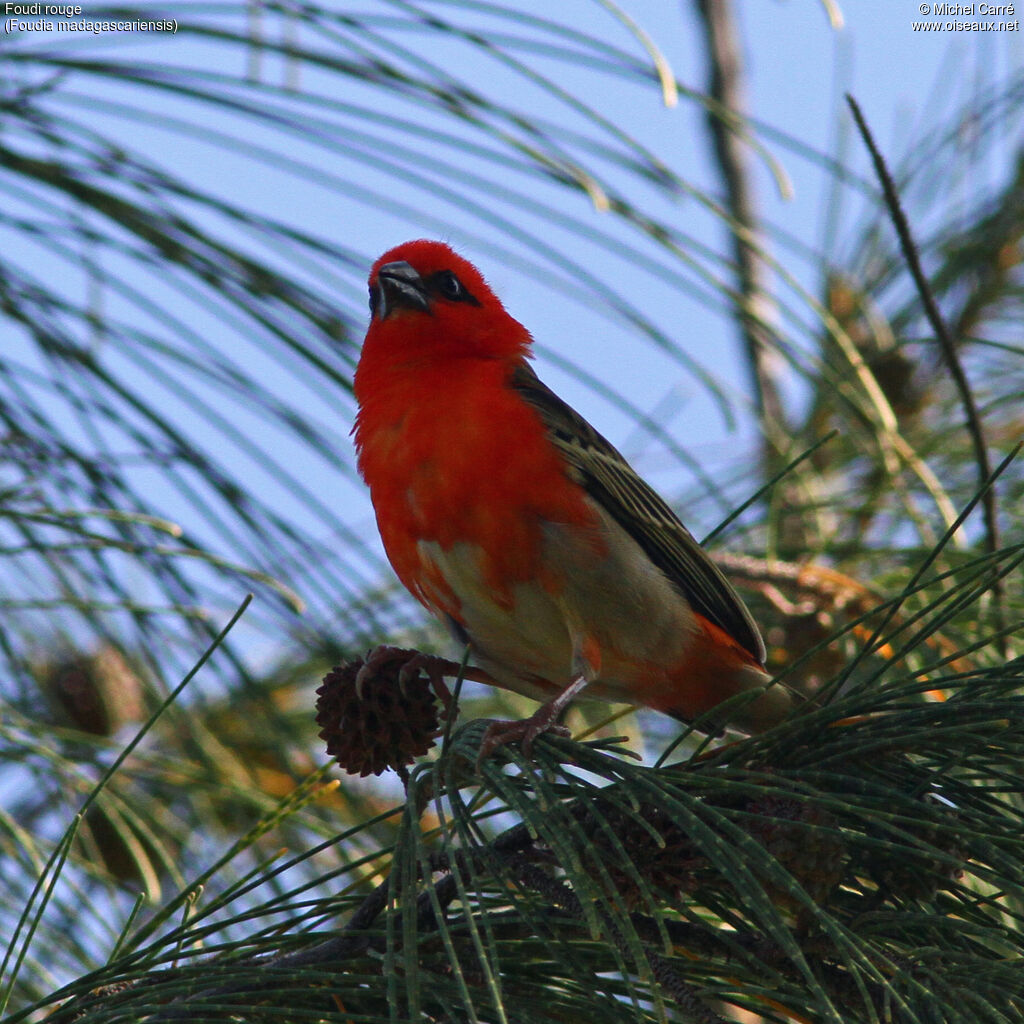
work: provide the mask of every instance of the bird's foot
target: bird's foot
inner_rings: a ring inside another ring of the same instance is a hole
[[[404,695],[407,685],[422,671],[426,676],[434,693],[444,706],[446,715],[451,709],[454,700],[444,678],[458,676],[462,668],[461,664],[439,656],[387,645],[380,645],[369,652],[355,679],[355,687],[359,699],[363,700],[363,687],[384,668],[398,662],[402,663],[398,673],[398,683]]]
[[[477,759],[477,768],[499,747],[517,742],[525,757],[531,757],[533,743],[541,734],[548,733],[563,737],[571,736],[570,730],[556,721],[569,704],[588,684],[588,680],[581,677],[542,706],[529,718],[517,721],[492,721],[485,732]]]
[[[546,733],[563,737],[570,737],[570,730],[554,720],[558,712],[548,714],[549,705],[543,705],[535,714],[526,719],[514,721],[491,721],[483,736],[477,759],[477,768],[499,748],[516,743],[526,758],[532,757],[532,745],[538,737]]]

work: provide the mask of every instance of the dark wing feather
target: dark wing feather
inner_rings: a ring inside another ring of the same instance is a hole
[[[618,522],[680,591],[696,611],[724,630],[763,665],[765,658],[764,644],[750,613],[729,582],[667,504],[633,469],[616,449],[584,419],[540,381],[530,366],[521,362],[512,373],[510,383],[538,413],[550,437],[586,491]]]

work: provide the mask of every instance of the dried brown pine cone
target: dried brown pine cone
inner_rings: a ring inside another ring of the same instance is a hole
[[[595,871],[594,878],[607,877],[612,892],[632,910],[640,903],[643,884],[654,892],[674,898],[693,891],[708,868],[708,859],[700,854],[691,840],[662,810],[646,804],[636,808],[636,816],[598,800],[591,805],[594,815],[581,815],[592,842],[592,855],[600,865],[600,875]],[[642,817],[646,827],[640,825],[635,817]]]
[[[361,694],[357,692],[356,678],[365,661],[357,659],[335,668],[325,676],[317,694],[317,723],[321,726],[320,737],[326,741],[327,750],[349,774],[379,775],[390,767],[404,776],[406,766],[431,749],[440,733],[438,709],[430,680],[419,672],[402,686],[398,678],[404,662],[393,660],[378,664],[363,681]]]
[[[817,904],[824,904],[832,892],[842,881],[849,856],[835,819],[824,809],[812,803],[796,799],[766,796],[751,802],[745,810],[761,817],[750,819],[746,826],[750,833],[764,845],[768,852],[788,870]]]
[[[923,846],[919,850],[906,849],[898,855],[889,852],[882,848],[877,851],[871,862],[871,874],[891,896],[901,899],[926,901],[932,899],[937,892],[948,887],[963,876],[963,867],[952,865],[942,857],[932,854]],[[958,814],[950,809],[948,828],[922,826],[912,831],[920,841],[962,862],[969,860],[969,853],[957,831]]]

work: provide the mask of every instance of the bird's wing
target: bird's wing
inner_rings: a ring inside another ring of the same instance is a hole
[[[721,628],[763,665],[766,651],[760,633],[744,603],[722,573],[668,505],[628,464],[621,454],[581,416],[541,382],[529,365],[519,362],[511,376],[510,384],[538,413],[550,437],[586,491],[619,523],[702,616]]]

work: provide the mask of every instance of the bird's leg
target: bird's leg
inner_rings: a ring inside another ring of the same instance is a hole
[[[544,704],[529,718],[517,721],[492,721],[484,734],[477,760],[478,766],[499,747],[512,743],[518,743],[523,753],[528,759],[531,755],[533,742],[541,735],[548,732],[565,737],[571,735],[567,728],[557,723],[558,716],[589,684],[590,680],[582,675],[550,700]]]
[[[510,722],[495,721],[490,724],[484,735],[477,761],[477,766],[500,746],[517,742],[524,755],[529,758],[536,738],[546,732],[565,737],[570,735],[569,730],[556,722],[558,717],[572,701],[585,689],[588,684],[600,675],[601,663],[601,648],[596,640],[581,629],[573,631],[573,648],[571,668],[575,680],[525,720]]]
[[[380,672],[382,668],[394,662],[402,662],[398,677],[399,686],[404,691],[406,685],[422,670],[426,675],[434,692],[444,705],[446,717],[452,706],[453,700],[450,690],[444,681],[444,677],[457,677],[461,672],[464,679],[496,685],[491,676],[482,670],[441,657],[410,649],[405,649],[387,645],[380,645],[369,652],[355,679],[355,686],[358,697],[363,699],[363,688],[368,680]]]

